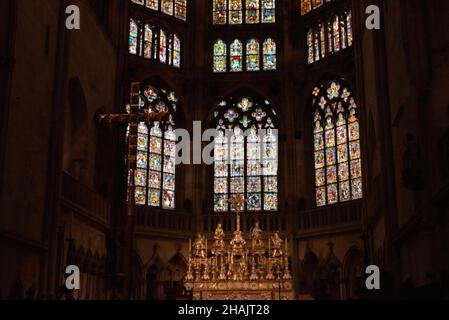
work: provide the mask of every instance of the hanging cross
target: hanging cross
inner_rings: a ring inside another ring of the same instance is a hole
[[[129,180],[128,188],[129,192],[128,197],[128,216],[134,216],[135,196],[135,176],[137,152],[137,145],[138,127],[139,123],[144,122],[150,127],[153,122],[166,121],[169,114],[168,109],[165,108],[158,112],[151,111],[150,107],[145,109],[140,114],[138,111],[139,105],[138,103],[130,104],[129,113],[119,114],[107,114],[99,115],[99,122],[108,124],[117,123],[126,123],[129,125],[128,140],[128,145],[127,160],[129,176]],[[131,99],[133,101],[133,93]]]
[[[151,103],[156,104],[157,100],[150,102],[150,105],[141,112],[139,112],[140,102],[139,88],[139,83],[132,83],[131,88],[131,102],[129,106],[129,113],[123,114],[107,114],[99,115],[99,122],[108,124],[117,123],[121,124],[126,123],[129,125],[127,159],[127,171],[129,174],[128,193],[127,212],[127,217],[123,235],[124,246],[122,249],[122,260],[118,263],[122,263],[122,267],[117,268],[124,273],[116,275],[124,279],[124,292],[125,298],[129,298],[131,293],[130,277],[131,273],[131,260],[133,249],[134,227],[135,193],[135,173],[137,166],[137,149],[138,129],[139,123],[144,122],[149,126],[156,121],[168,121],[169,112],[166,107],[158,112],[152,111],[157,109]]]
[[[240,225],[240,209],[243,204],[247,201],[243,196],[242,194],[236,194],[232,196],[228,201],[231,205],[231,208],[235,210],[237,215],[236,226],[237,230],[235,231],[239,231],[241,230]]]

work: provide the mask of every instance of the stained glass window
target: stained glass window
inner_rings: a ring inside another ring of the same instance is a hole
[[[159,0],[146,0],[146,6],[151,9],[156,11],[159,10]]]
[[[213,0],[213,24],[217,25],[232,24],[241,24],[244,22],[247,24],[270,23],[274,23],[276,20],[276,0]]]
[[[173,15],[173,11],[174,7],[173,4],[173,0],[161,0],[161,11],[166,14],[169,15]]]
[[[173,37],[173,66],[180,68],[181,64],[181,42],[179,36],[176,34],[174,34]]]
[[[178,19],[186,21],[187,19],[187,12],[188,0],[130,0],[134,3],[144,6],[144,5],[148,8],[155,11],[160,11],[168,15],[173,16]]]
[[[186,21],[187,17],[187,0],[175,0],[175,17],[182,20]]]
[[[276,0],[262,0],[262,23],[274,23],[276,20]]]
[[[181,39],[179,35],[175,34],[171,34],[163,30],[160,30],[152,25],[147,23],[142,23],[136,20],[132,19],[130,21],[129,46],[129,53],[141,56],[147,59],[154,59],[159,61],[162,63],[179,68],[181,67],[181,60],[182,54]]]
[[[362,175],[358,111],[358,107],[348,86],[342,81],[333,81],[314,89],[313,94],[313,102],[315,110],[314,123],[314,146],[316,201],[318,207],[362,198],[363,194],[362,187]]]
[[[263,46],[263,69],[267,71],[270,70],[276,70],[277,66],[276,49],[276,44],[274,40],[270,38],[269,38],[264,41]]]
[[[318,21],[315,26],[309,28],[306,36],[307,54],[307,61],[309,65],[320,60],[330,55],[352,46],[353,42],[352,17],[351,10],[338,15],[333,15],[330,19],[322,21]]]
[[[138,127],[137,146],[137,156],[135,178],[135,200],[137,205],[155,207],[160,207],[164,209],[175,209],[176,153],[176,143],[177,139],[174,130],[174,115],[176,111],[177,98],[174,92],[170,92],[164,89],[158,89],[152,86],[141,86],[141,89],[137,88],[133,95],[138,97],[140,112],[144,112],[145,109],[150,109],[154,111],[159,111],[166,106],[169,111],[170,115],[168,120],[163,122],[155,122],[150,125],[141,121]]]
[[[222,25],[227,23],[227,0],[214,0],[213,3],[213,23],[216,25]]]
[[[317,9],[324,5],[326,3],[332,2],[334,0],[300,0],[300,7],[301,15],[304,15],[312,11],[313,10]]]
[[[260,21],[260,0],[246,0],[246,23],[248,24],[252,24],[259,23]]]
[[[225,72],[226,72],[227,51],[227,48],[225,43],[220,39],[215,42],[214,47],[214,72],[218,73]]]
[[[247,56],[246,65],[247,71],[259,71],[260,69],[260,58],[259,53],[260,49],[259,42],[254,39],[250,39],[247,44],[246,51]]]
[[[257,39],[251,38],[253,39],[248,40],[245,46],[237,39],[232,42],[229,47],[229,59],[230,65],[229,70],[232,72],[240,72],[244,70],[243,57],[245,57],[245,71],[261,71],[261,63],[263,63],[263,71],[277,70],[276,44],[275,40],[271,38],[266,39],[261,46]],[[222,73],[227,71],[227,45],[220,39],[214,43],[213,50],[213,71],[216,73]]]
[[[230,49],[230,71],[233,72],[241,72],[243,69],[243,46],[241,42],[237,39],[231,44]]]
[[[163,63],[167,63],[167,35],[165,31],[164,30],[160,30],[159,41],[159,61]]]
[[[269,101],[247,97],[230,98],[220,103],[215,114],[218,135],[215,139],[214,157],[214,212],[229,212],[230,208],[228,201],[232,195],[243,194],[248,201],[239,208],[243,211],[278,211],[278,146],[277,133],[274,122],[277,115]]]
[[[146,58],[152,58],[153,42],[154,42],[153,35],[153,31],[150,25],[146,24],[145,27],[144,37],[144,41],[143,56]]]
[[[130,23],[129,40],[129,52],[132,54],[137,54],[138,42],[138,36],[139,32],[138,28],[138,24],[134,19],[130,19]]]

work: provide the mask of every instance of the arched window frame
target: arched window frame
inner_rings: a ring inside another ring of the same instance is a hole
[[[251,72],[254,71],[260,71],[260,45],[258,40],[254,38],[252,38],[247,41],[246,48],[246,70]]]
[[[229,61],[230,65],[230,72],[242,72],[243,70],[243,58],[244,54],[243,43],[238,39],[236,39],[231,43],[230,48],[230,57]]]
[[[220,39],[217,39],[214,44],[213,49],[214,55],[213,60],[214,58],[213,65],[214,65],[213,70],[216,73],[225,73],[227,70],[227,44]]]
[[[306,60],[308,64],[312,64],[321,60],[328,56],[339,52],[352,46],[353,42],[353,37],[352,14],[351,10],[345,10],[339,14],[333,14],[327,19],[319,20],[311,26],[307,28],[306,39],[306,51],[307,55]]]
[[[277,46],[275,40],[271,38],[268,38],[264,41],[263,46],[263,70],[266,71],[272,71],[277,69]]]
[[[315,191],[316,205],[320,207],[361,199],[363,196],[362,177],[363,179],[360,138],[360,125],[358,113],[358,107],[349,87],[344,80],[334,80],[320,85],[313,90],[314,125],[313,132],[314,144]]]
[[[134,19],[130,19],[129,46],[129,54],[140,56],[146,59],[158,61],[159,62],[177,68],[181,68],[182,64],[182,38],[177,34],[172,34],[165,30],[156,27],[148,23],[143,23]]]
[[[221,133],[215,140],[214,158],[214,213],[226,213],[234,210],[227,203],[232,194],[243,194],[247,200],[246,204],[242,205],[241,210],[251,212],[272,212],[278,210],[278,143],[276,132],[276,112],[269,102],[243,95],[237,98],[230,98],[220,103],[215,113],[216,128]],[[233,134],[227,136],[225,130],[231,130]],[[247,136],[243,135],[247,129],[251,133]]]

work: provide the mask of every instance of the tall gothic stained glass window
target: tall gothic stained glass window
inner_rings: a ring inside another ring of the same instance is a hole
[[[275,23],[276,19],[276,0],[212,0],[213,10],[213,25],[236,24],[240,24],[244,23],[248,24],[269,23]]]
[[[320,60],[328,56],[350,47],[352,46],[353,42],[352,15],[351,11],[346,11],[341,14],[334,15],[330,18],[326,20],[320,20],[313,26],[309,28],[306,35],[307,59],[308,64],[311,64]]]
[[[259,71],[263,68],[264,71],[269,71],[277,69],[276,43],[274,39],[268,37],[261,45],[258,40],[251,37],[244,46],[239,39],[234,40],[229,46],[229,60],[227,59],[228,49],[228,45],[220,39],[216,40],[213,46],[213,71],[216,73],[223,73],[228,71],[227,63],[229,62],[229,72],[240,72],[244,70],[251,72],[254,71]]]
[[[149,59],[153,59],[165,64],[179,68],[181,67],[182,49],[182,44],[181,37],[177,34],[171,34],[163,30],[161,30],[148,23],[142,23],[139,21],[132,19],[130,21],[129,44],[129,53]]]
[[[138,27],[139,29],[138,24],[134,19],[130,19],[130,23],[129,40],[129,52],[132,54],[137,54],[138,50],[138,36],[139,32]]]
[[[362,198],[363,194],[362,187],[362,175],[358,107],[350,90],[344,81],[332,81],[314,89],[313,94],[313,105],[315,110],[313,131],[314,137],[316,203],[319,207]]]
[[[263,46],[263,68],[265,71],[270,70],[276,70],[277,66],[276,49],[276,44],[274,40],[270,38],[269,38],[264,41]]]
[[[243,46],[241,42],[237,39],[235,40],[234,40],[230,47],[230,71],[233,72],[239,72],[243,71]]]
[[[175,0],[175,17],[182,20],[186,21],[187,17],[187,0]]]
[[[173,37],[173,63],[172,63],[174,67],[180,68],[181,64],[181,42],[179,36],[176,34],[174,34]]]
[[[262,3],[262,23],[274,23],[276,20],[275,15],[276,17],[276,0],[263,0]]]
[[[161,11],[166,14],[169,15],[173,15],[174,8],[173,1],[174,0],[162,0],[161,3]]]
[[[259,56],[260,47],[259,43],[256,39],[252,39],[247,42],[246,51],[246,58],[247,56],[246,63],[247,71],[259,71],[260,69],[260,54]]]
[[[155,122],[150,125],[142,121],[138,126],[137,151],[137,166],[135,174],[135,197],[136,205],[155,207],[159,207],[165,209],[175,209],[176,153],[176,143],[177,139],[174,130],[175,126],[174,117],[176,110],[177,99],[175,93],[148,85],[144,86],[139,86],[139,84],[133,84],[132,89],[132,101],[138,101],[140,112],[147,110],[159,111],[165,108],[169,111],[169,116],[168,121],[160,122]]]
[[[219,73],[226,72],[227,68],[226,69],[227,61],[227,47],[225,43],[220,39],[215,42],[213,50],[214,50],[214,72]]]
[[[213,23],[216,25],[222,25],[227,23],[227,0],[214,0],[213,3]]]
[[[242,205],[241,211],[278,211],[278,141],[275,126],[276,113],[269,101],[249,97],[229,98],[229,99],[220,103],[215,114],[215,118],[219,135],[215,138],[214,159],[214,212],[229,212],[230,208],[228,201],[233,195],[242,194],[247,199],[247,203]]]
[[[160,30],[159,41],[159,61],[165,64],[166,62],[167,64],[167,35],[165,31],[164,30]]]
[[[246,23],[248,24],[252,24],[259,23],[260,21],[260,0],[246,0]]]
[[[244,0],[229,0],[229,10],[228,8],[229,14],[229,24],[242,24],[243,20],[243,10],[242,1]]]

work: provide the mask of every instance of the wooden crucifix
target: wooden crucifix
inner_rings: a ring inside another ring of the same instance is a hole
[[[135,195],[135,172],[137,168],[137,149],[138,127],[141,122],[146,123],[150,128],[152,123],[160,121],[168,121],[169,111],[165,108],[156,113],[156,106],[158,100],[151,102],[141,110],[138,110],[141,106],[140,102],[142,98],[139,93],[139,83],[131,83],[131,102],[129,105],[128,113],[120,114],[103,114],[98,117],[100,124],[121,124],[125,123],[129,125],[128,139],[127,162],[127,171],[129,175],[127,210],[126,224],[123,233],[123,238],[124,246],[118,261],[120,265],[118,277],[124,280],[123,291],[125,300],[130,298],[131,278],[131,261],[133,249],[134,227]]]

